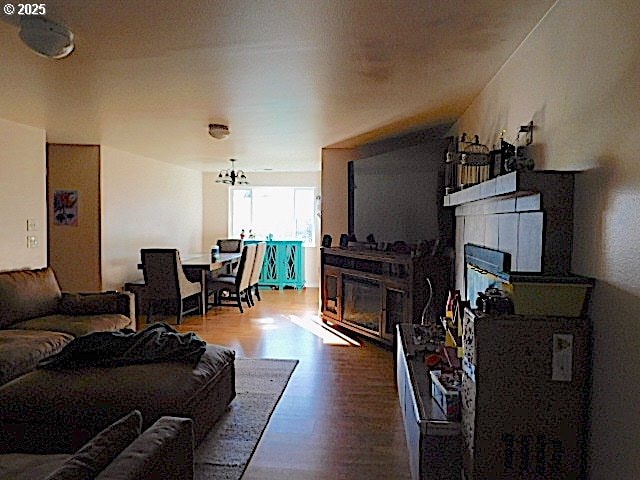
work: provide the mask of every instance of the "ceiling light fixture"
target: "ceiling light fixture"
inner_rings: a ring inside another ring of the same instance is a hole
[[[64,58],[70,55],[74,49],[74,34],[66,27],[56,23],[44,17],[35,17],[24,17],[21,19],[19,35],[22,41],[29,47],[38,54],[47,58],[59,59]]]
[[[229,129],[227,125],[219,124],[209,124],[209,135],[216,139],[221,140],[226,139],[230,133]]]
[[[234,164],[236,161],[236,159],[230,159],[232,166],[230,169],[225,169],[221,170],[215,183],[223,183],[232,185],[232,186],[237,184],[240,185],[248,184],[249,183],[243,170],[236,170]]]

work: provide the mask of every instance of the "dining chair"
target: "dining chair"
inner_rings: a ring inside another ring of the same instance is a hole
[[[248,295],[249,295],[252,305],[253,303],[253,293],[255,293],[256,298],[261,301],[259,290],[259,281],[262,269],[267,246],[266,242],[259,242],[257,244],[255,257],[249,283]]]
[[[249,292],[249,284],[254,261],[256,256],[257,244],[243,245],[242,254],[235,274],[220,275],[208,283],[207,287],[209,295],[214,295],[214,300],[213,305],[218,306],[237,306],[242,314],[244,310],[242,304],[243,300],[250,307],[252,304]],[[222,295],[227,292],[227,297]]]
[[[218,239],[217,244],[220,249],[220,253],[230,253],[241,252],[245,242],[241,239]]]
[[[219,253],[237,253],[243,251],[244,244],[244,240],[242,239],[226,238],[228,239],[218,239],[216,243],[219,248]],[[237,273],[238,263],[235,263],[228,267],[226,273],[233,274]]]
[[[151,249],[141,249],[142,262],[145,284],[143,294],[147,309],[147,323],[151,323],[151,319],[154,311],[160,304],[170,304],[175,310],[177,324],[180,324],[184,314],[197,310],[201,313],[205,310],[201,300],[202,288],[201,283],[191,281],[187,278],[183,270],[178,249],[153,248]],[[192,300],[193,296],[198,303],[189,305],[188,301]]]

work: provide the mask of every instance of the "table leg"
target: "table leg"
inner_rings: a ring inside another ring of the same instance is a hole
[[[208,307],[207,275],[207,271],[201,268],[200,273],[200,281],[202,289],[201,296],[201,313],[206,314]]]

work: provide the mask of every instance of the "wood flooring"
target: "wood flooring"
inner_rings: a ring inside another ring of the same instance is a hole
[[[302,290],[261,290],[262,301],[242,314],[234,307],[215,307],[203,315],[188,315],[178,329],[183,332],[193,331],[209,342],[224,345],[234,349],[238,357],[298,359],[299,363],[267,427],[244,475],[243,480],[334,480],[410,479],[408,456],[400,408],[394,382],[393,355],[391,351],[353,336],[361,344],[355,345],[318,324],[319,302],[318,289],[306,288]]]

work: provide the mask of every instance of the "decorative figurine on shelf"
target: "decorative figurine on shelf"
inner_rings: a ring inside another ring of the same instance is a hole
[[[533,170],[534,166],[534,161],[529,155],[528,147],[524,146],[518,146],[515,150],[515,154],[507,158],[505,162],[505,172],[511,172],[518,171],[520,172]]]
[[[445,194],[450,194],[457,190],[456,175],[456,171],[458,159],[457,144],[455,137],[450,137],[450,141],[445,154],[445,171],[444,180]]]
[[[532,121],[525,125],[520,127],[514,145],[503,143],[509,147],[508,155],[504,158],[504,167],[505,173],[517,171],[520,172],[534,169],[535,163],[530,154],[529,146],[533,141],[533,130],[534,126]]]
[[[501,139],[501,159],[502,161],[501,174],[508,173],[515,171],[515,154],[516,152],[515,145],[509,143]]]
[[[244,239],[245,237],[245,231],[246,230],[242,229],[240,235],[240,239]]]
[[[340,247],[345,248],[348,246],[349,240],[349,235],[347,234],[341,234],[339,242]]]
[[[465,142],[465,146],[460,155],[459,176],[458,181],[461,188],[471,186],[488,180],[490,176],[489,157],[489,150],[487,146],[480,143],[478,135],[475,134],[473,142]]]
[[[402,241],[397,241],[392,244],[391,251],[397,253],[406,254],[410,254],[411,252],[411,248],[406,242]]]

